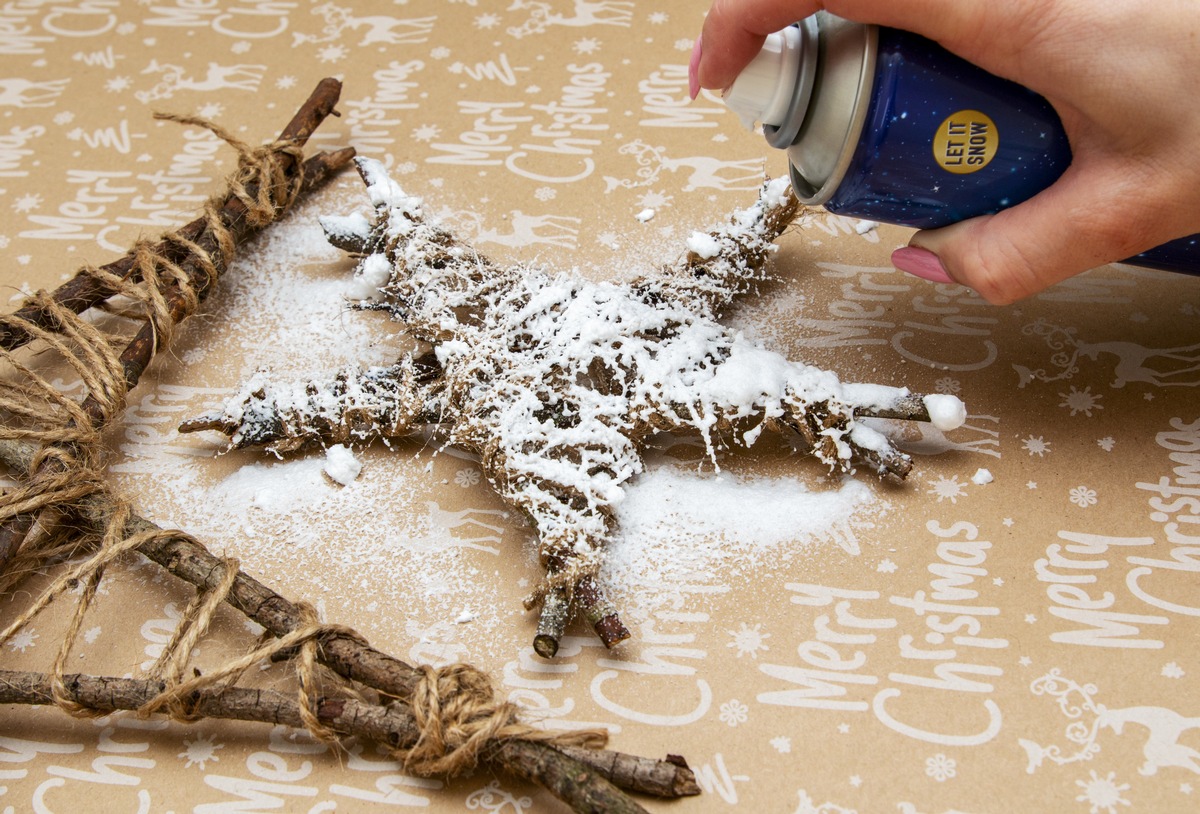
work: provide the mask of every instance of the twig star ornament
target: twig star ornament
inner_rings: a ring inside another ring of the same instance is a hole
[[[764,431],[795,431],[833,472],[850,472],[856,464],[894,481],[905,478],[912,463],[887,437],[858,420],[864,416],[932,421],[943,431],[959,426],[966,416],[962,402],[952,396],[918,396],[900,388],[840,382],[836,375],[771,352],[718,322],[720,311],[759,282],[776,240],[801,210],[785,178],[764,183],[757,201],[709,233],[692,233],[680,262],[629,282],[591,282],[575,274],[519,265],[501,268],[424,215],[420,198],[406,194],[377,160],[357,159],[375,215],[321,218],[329,242],[360,257],[355,272],[364,297],[355,307],[386,312],[419,343],[418,350],[388,367],[342,370],[328,380],[287,385],[257,374],[221,410],[184,422],[181,431],[220,429],[235,447],[262,446],[281,453],[312,444],[359,443],[414,434],[431,424],[443,426],[448,442],[478,455],[488,481],[505,500],[528,516],[536,528],[545,576],[524,603],[541,609],[533,646],[544,658],[553,656],[573,612],[581,613],[609,648],[631,635],[598,586],[605,542],[614,529],[614,510],[628,482],[643,470],[642,448],[650,435],[662,431],[699,433],[711,458],[727,445],[751,446]]]

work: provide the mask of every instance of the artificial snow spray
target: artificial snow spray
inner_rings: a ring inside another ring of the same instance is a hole
[[[934,228],[1017,205],[1051,184],[1068,168],[1072,154],[1058,115],[1046,100],[1029,89],[986,72],[918,35],[890,28],[858,24],[821,12],[768,37],[761,51],[726,93],[725,102],[749,126],[761,121],[768,144],[787,151],[792,185],[801,201],[840,214],[918,228]],[[1166,243],[1124,262],[1200,275],[1200,233]]]

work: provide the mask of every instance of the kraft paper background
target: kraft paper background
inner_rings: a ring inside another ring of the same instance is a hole
[[[376,363],[399,346],[387,321],[343,308],[347,263],[313,239],[315,216],[365,208],[358,178],[348,172],[257,243],[131,395],[127,418],[110,433],[112,476],[149,518],[187,528],[290,597],[315,602],[327,620],[354,625],[381,649],[415,661],[471,660],[549,726],[606,725],[615,749],[653,756],[682,753],[700,776],[702,797],[645,806],[671,812],[1189,812],[1200,804],[1200,280],[1122,267],[1097,270],[1017,305],[994,308],[960,287],[931,285],[891,270],[888,253],[908,239],[905,230],[816,213],[787,235],[774,264],[779,279],[740,307],[732,321],[772,348],[854,379],[959,395],[969,407],[967,425],[949,434],[901,428],[918,461],[904,487],[871,486],[870,504],[833,534],[812,536],[796,517],[794,542],[758,546],[736,519],[714,521],[729,555],[711,554],[707,568],[625,596],[634,639],[608,654],[580,628],[552,662],[530,650],[533,621],[519,605],[533,579],[528,528],[493,496],[471,460],[418,443],[358,451],[364,475],[344,491],[320,477],[320,452],[281,463],[250,452],[217,456],[217,438],[176,435],[175,423],[212,405],[260,366],[301,377],[359,358]],[[84,262],[107,263],[137,239],[186,220],[233,166],[233,152],[201,129],[153,121],[153,110],[205,115],[255,145],[274,136],[323,75],[344,80],[341,115],[321,127],[313,147],[351,146],[388,164],[399,181],[487,253],[621,279],[678,254],[688,234],[751,202],[763,175],[784,172],[784,162],[709,94],[688,102],[686,66],[706,2],[415,0],[373,3],[260,0],[9,0],[0,10],[0,278],[10,311],[28,291],[56,286]],[[289,731],[210,722],[188,726],[123,716],[75,721],[57,710],[0,710],[0,809],[7,811],[552,811],[559,804],[541,791],[482,773],[447,783],[411,778],[370,748],[340,755]],[[72,661],[81,671],[133,675],[156,654],[189,594],[146,564],[110,572]],[[670,447],[653,464],[676,473],[675,488],[712,488],[753,508],[756,485],[797,482],[818,493],[840,485],[782,440],[722,460],[722,482],[695,446]],[[0,662],[13,669],[48,669],[65,608],[57,608],[2,648]],[[231,611],[196,658],[209,665],[247,648],[256,635]],[[698,548],[687,516],[657,533]],[[0,597],[6,619],[30,598]]]

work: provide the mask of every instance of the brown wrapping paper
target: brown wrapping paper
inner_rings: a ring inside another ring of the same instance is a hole
[[[609,653],[579,626],[551,662],[532,655],[533,620],[519,602],[538,575],[529,528],[490,492],[473,460],[427,439],[354,451],[362,473],[346,487],[329,480],[321,451],[280,461],[248,451],[217,456],[218,439],[175,434],[177,421],[212,406],[259,368],[297,380],[354,361],[386,363],[406,346],[383,316],[346,310],[350,264],[321,242],[316,216],[366,210],[360,181],[348,172],[247,248],[211,298],[131,394],[125,418],[108,433],[111,477],[149,518],[190,531],[290,597],[312,601],[326,620],[353,625],[381,649],[416,662],[472,661],[545,727],[605,726],[622,752],[685,755],[705,794],[648,810],[812,812],[1194,811],[1200,798],[1200,501],[1200,290],[1193,279],[1123,267],[1096,270],[1014,306],[994,308],[960,287],[931,285],[891,270],[887,254],[908,239],[905,230],[816,213],[786,235],[774,264],[777,279],[739,307],[729,321],[776,351],[832,369],[844,378],[960,395],[969,408],[967,425],[952,432],[893,426],[917,461],[905,486],[841,482],[777,437],[713,463],[687,439],[665,439],[627,499],[611,579],[635,638]],[[203,129],[153,121],[153,110],[205,115],[253,144],[272,137],[323,75],[343,79],[342,116],[320,128],[313,148],[350,146],[389,165],[396,179],[467,239],[498,259],[535,261],[600,279],[625,279],[679,254],[690,231],[717,223],[785,165],[710,94],[688,102],[686,66],[703,3],[414,1],[388,4],[230,0],[50,3],[15,0],[0,8],[0,248],[10,311],[27,291],[53,287],[82,264],[111,261],[135,240],[187,220],[233,166],[234,154]],[[297,732],[210,721],[187,725],[124,715],[78,721],[55,709],[7,708],[0,724],[0,807],[7,811],[175,811],[556,810],[544,791],[483,772],[447,781],[413,778],[368,745],[337,753]],[[154,659],[190,593],[149,564],[112,569],[69,662],[78,671],[132,676]],[[48,669],[61,634],[69,596],[0,649],[6,669]],[[249,648],[256,633],[230,610],[194,656],[210,667]],[[25,592],[3,599],[6,620],[30,602]]]

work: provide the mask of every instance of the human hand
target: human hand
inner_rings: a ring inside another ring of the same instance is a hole
[[[1057,182],[1028,201],[994,215],[975,218],[935,230],[920,231],[892,257],[897,268],[931,280],[964,284],[995,304],[1012,303],[1084,270],[1129,257],[1173,239],[1200,232],[1200,106],[1195,103],[1200,75],[1200,4],[1187,0],[1166,0],[1151,4],[1134,0],[1011,0],[1005,3],[961,0],[714,0],[693,53],[691,69],[692,88],[726,89],[760,49],[765,36],[823,8],[846,19],[904,29],[920,34],[991,72],[1017,82],[1043,95],[1057,111],[1072,147],[1073,163]]]

